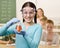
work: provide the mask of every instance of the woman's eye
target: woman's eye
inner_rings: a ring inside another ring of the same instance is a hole
[[[33,14],[35,12],[23,12],[23,14]]]
[[[30,14],[33,14],[33,12],[30,12]]]
[[[27,14],[27,12],[23,12],[23,14]]]

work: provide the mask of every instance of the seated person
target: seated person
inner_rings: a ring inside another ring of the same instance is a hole
[[[43,29],[45,29],[46,24],[47,20],[47,18],[48,17],[44,16],[40,18],[40,24],[41,24]]]
[[[42,38],[40,44],[43,45],[43,44],[46,45],[59,45],[59,35],[55,33],[54,34],[53,28],[54,30],[54,22],[51,20],[47,20],[46,27],[46,32],[43,32],[42,34]]]

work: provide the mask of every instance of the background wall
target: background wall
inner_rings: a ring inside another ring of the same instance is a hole
[[[45,16],[46,16],[50,19],[54,20],[55,24],[56,25],[60,25],[60,20],[59,22],[60,18],[60,0],[16,0],[16,14],[17,12],[16,16],[22,20],[22,16],[20,11],[21,9],[22,4],[27,1],[29,1],[34,2],[37,7],[38,8],[42,8],[44,10]]]
[[[16,0],[0,0],[0,24],[3,23],[3,24],[7,22],[13,18],[14,17],[16,17]]]

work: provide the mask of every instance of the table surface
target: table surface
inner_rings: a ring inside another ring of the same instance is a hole
[[[60,48],[60,44],[59,46],[51,46],[45,45],[41,45],[37,48]],[[0,44],[0,48],[15,48],[15,46],[13,45],[8,45],[8,46],[5,44]]]
[[[60,46],[51,46],[45,45],[41,45],[37,48],[60,48]]]
[[[0,48],[16,48],[14,47],[16,46],[12,45],[0,44]]]

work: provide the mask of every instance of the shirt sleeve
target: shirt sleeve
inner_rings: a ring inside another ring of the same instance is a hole
[[[5,24],[4,27],[3,25],[0,29],[0,36],[6,36],[4,35],[14,34],[13,29],[14,31],[15,26],[14,28],[15,25],[10,26],[12,27],[7,28]]]
[[[27,41],[30,48],[33,48],[31,47],[36,48],[37,48],[39,44],[42,33],[42,27],[40,26],[36,29],[33,39],[28,35],[27,34],[24,36]]]

